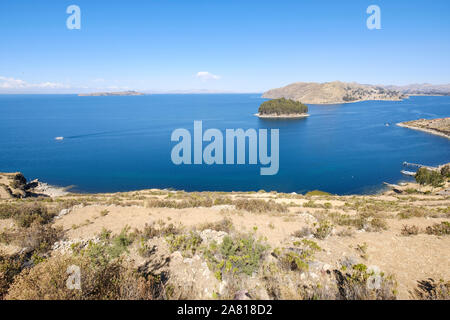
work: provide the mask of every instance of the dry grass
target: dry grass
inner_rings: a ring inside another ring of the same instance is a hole
[[[435,235],[439,236],[450,235],[450,222],[446,221],[443,222],[435,224],[426,228],[425,232],[430,235]]]
[[[12,218],[21,227],[29,227],[32,223],[36,221],[41,224],[45,224],[51,221],[51,220],[56,214],[55,210],[50,210],[48,207],[41,203],[37,202],[28,203],[26,202],[20,202],[12,204],[7,203],[3,204],[0,204],[0,219]]]
[[[15,280],[4,299],[18,300],[107,300],[120,300],[124,299],[129,300],[149,300],[157,297],[160,291],[160,287],[156,281],[152,279],[147,280],[138,274],[126,263],[120,260],[100,264],[85,256],[58,256],[47,260],[30,269],[24,270]],[[73,289],[69,289],[66,283],[69,276],[68,271],[70,266],[78,266],[81,271],[81,290]]]
[[[271,199],[267,201],[259,199],[238,199],[233,202],[237,210],[245,210],[249,212],[258,213],[267,213],[271,212],[276,213],[284,213],[288,211],[288,206],[284,204],[277,203]]]
[[[410,291],[410,295],[412,299],[423,300],[450,300],[450,281],[446,281],[442,280],[436,281],[430,278],[426,280],[418,281],[417,287],[412,291]]]
[[[419,232],[419,228],[417,226],[413,225],[407,226],[409,225],[403,225],[401,232],[401,235],[406,236],[417,235]]]

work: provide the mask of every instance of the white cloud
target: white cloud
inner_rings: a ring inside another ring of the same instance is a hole
[[[221,78],[220,76],[212,74],[212,73],[205,71],[201,71],[203,72],[198,72],[195,76],[203,81],[213,80],[217,80]]]
[[[50,89],[69,88],[69,86],[59,83],[52,82],[34,83],[29,83],[23,80],[19,79],[11,78],[0,76],[0,88],[5,89],[28,89],[37,88]]]

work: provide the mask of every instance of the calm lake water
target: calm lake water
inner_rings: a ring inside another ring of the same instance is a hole
[[[409,179],[401,175],[403,161],[433,165],[450,162],[450,139],[395,126],[396,122],[418,119],[450,116],[450,97],[413,97],[401,102],[364,102],[344,105],[310,106],[310,118],[298,120],[262,120],[253,115],[264,100],[258,94],[227,94],[223,95],[158,95],[115,97],[79,97],[75,95],[0,95],[0,171],[21,171],[29,179],[38,178],[42,181],[61,186],[75,185],[73,190],[88,192],[107,192],[126,191],[147,188],[172,188],[190,191],[213,190],[230,191],[271,190],[302,193],[311,190],[318,189],[338,194],[373,193],[380,189],[383,181],[394,183]],[[280,129],[280,166],[278,174],[273,176],[260,176],[260,165],[174,165],[171,160],[171,150],[176,143],[169,139],[175,128],[185,128],[193,132],[193,120],[203,120],[203,129],[216,128],[222,130],[239,128]],[[56,136],[66,137],[63,141],[55,141]]]

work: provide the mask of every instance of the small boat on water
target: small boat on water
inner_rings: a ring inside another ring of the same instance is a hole
[[[64,140],[64,137],[60,136],[56,137],[55,136],[55,140]]]
[[[400,172],[405,175],[411,176],[415,176],[417,174],[414,172],[403,170]]]

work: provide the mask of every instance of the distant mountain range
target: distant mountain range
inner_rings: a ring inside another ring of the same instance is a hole
[[[134,91],[122,91],[120,92],[104,92],[86,93],[81,93],[77,95],[79,96],[131,96],[144,95],[144,93],[142,93]]]
[[[436,85],[424,83],[425,84],[414,84],[402,86],[395,86],[393,85],[385,86],[386,89],[399,91],[405,94],[412,95],[450,95],[450,84]]]
[[[284,87],[270,90],[264,93],[262,97],[271,99],[282,98],[290,99],[304,103],[313,104],[335,104],[346,103],[370,100],[381,100],[398,101],[406,98],[410,95],[450,95],[450,85],[441,85],[419,84],[404,86],[394,86],[372,85],[335,81],[325,83],[303,82],[299,82],[288,85]]]

